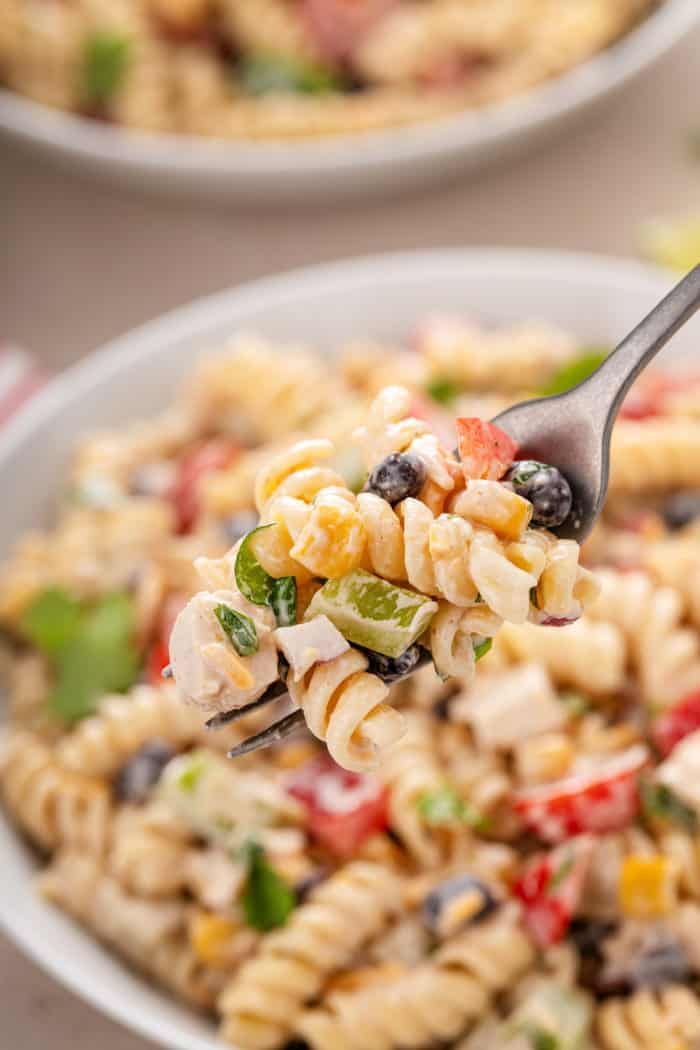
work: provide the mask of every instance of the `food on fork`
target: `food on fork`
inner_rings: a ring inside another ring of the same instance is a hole
[[[382,389],[369,408],[366,422],[353,434],[368,473],[363,490],[355,494],[331,464],[337,453],[332,443],[323,439],[302,440],[264,465],[254,484],[260,523],[219,560],[201,559],[196,565],[203,580],[216,588],[197,593],[177,616],[170,640],[171,672],[184,695],[211,716],[258,702],[279,677],[313,733],[326,742],[332,757],[347,769],[360,771],[378,764],[383,751],[404,734],[403,716],[386,703],[389,683],[406,676],[429,657],[443,680],[456,675],[468,682],[503,622],[564,625],[575,621],[598,592],[591,572],[580,566],[577,542],[559,539],[549,529],[563,524],[573,507],[570,485],[554,466],[518,459],[514,441],[495,425],[472,417],[456,419],[457,448],[445,448],[427,422],[412,415],[410,391],[398,386]]]

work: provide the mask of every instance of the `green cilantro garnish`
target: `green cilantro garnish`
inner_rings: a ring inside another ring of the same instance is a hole
[[[551,874],[546,889],[546,894],[554,894],[574,868],[574,858],[573,853],[569,853],[562,861],[558,867]]]
[[[83,93],[87,102],[96,105],[105,105],[121,84],[128,66],[131,45],[128,38],[115,32],[101,31],[93,34],[86,40],[83,61]]]
[[[241,899],[243,909],[248,925],[255,929],[266,932],[284,924],[293,910],[296,902],[294,892],[268,862],[263,849],[257,843],[248,843],[244,848],[243,852],[247,865],[247,883]]]
[[[450,405],[460,395],[460,387],[448,378],[436,377],[426,383],[425,389],[426,393],[436,402],[443,405]]]
[[[105,595],[92,604],[82,604],[69,594],[58,589],[49,589],[40,593],[29,606],[22,619],[22,628],[25,634],[51,661],[55,674],[55,686],[47,701],[48,712],[66,723],[70,723],[93,713],[100,698],[106,693],[126,691],[138,677],[141,664],[140,656],[133,640],[134,618],[131,598],[126,593],[116,592]]]
[[[566,364],[551,377],[548,382],[537,391],[538,396],[549,396],[564,393],[585,380],[605,361],[610,351],[606,348],[593,347],[582,351],[574,360]]]
[[[258,54],[242,59],[237,68],[237,72],[244,89],[249,95],[258,96],[272,94],[309,94],[316,95],[341,90],[342,83],[333,71],[323,66],[276,54]]]
[[[297,585],[295,576],[287,576],[274,580],[270,595],[270,604],[275,616],[277,625],[281,627],[290,626],[296,624],[297,608]]]
[[[188,794],[193,793],[206,771],[208,766],[208,761],[206,755],[201,752],[193,752],[189,757],[188,761],[179,773],[176,782],[178,788]]]
[[[252,619],[245,614],[221,602],[214,609],[215,616],[239,656],[246,657],[258,651],[258,641],[256,628]]]
[[[477,645],[474,646],[474,653],[475,661],[479,660],[491,650],[493,642],[493,638],[487,638]]]
[[[58,588],[48,588],[37,595],[22,616],[20,627],[24,636],[46,655],[52,657],[62,650],[72,639],[80,628],[82,616],[81,603],[72,595]]]
[[[457,822],[466,824],[481,832],[488,831],[491,823],[488,817],[483,814],[464,800],[451,788],[447,786],[440,791],[422,794],[418,799],[416,804],[419,814],[428,824],[436,826]]]
[[[560,1050],[560,1044],[557,1037],[536,1025],[529,1025],[522,1031],[529,1040],[532,1046],[533,1050]]]
[[[643,816],[649,820],[662,820],[679,826],[691,834],[695,834],[698,829],[698,817],[695,811],[684,803],[671,789],[662,784],[651,782],[643,777],[640,783],[640,793]]]

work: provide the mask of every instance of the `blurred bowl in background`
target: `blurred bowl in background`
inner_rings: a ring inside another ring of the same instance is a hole
[[[615,45],[561,76],[510,100],[425,123],[360,134],[291,142],[257,142],[212,140],[179,135],[127,131],[52,109],[5,90],[0,90],[0,132],[13,141],[66,166],[159,193],[186,194],[203,198],[266,203],[304,199],[326,200],[350,196],[372,195],[427,183],[472,170],[488,162],[500,162],[533,145],[623,88],[654,63],[700,21],[699,0],[668,0]]]

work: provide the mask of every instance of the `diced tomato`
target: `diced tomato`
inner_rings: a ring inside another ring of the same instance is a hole
[[[660,753],[663,757],[668,756],[680,741],[700,728],[700,691],[688,696],[660,715],[654,722],[651,729],[652,740]]]
[[[544,949],[562,940],[578,908],[594,844],[593,836],[580,836],[570,840],[547,854],[538,856],[529,861],[513,888],[513,893],[523,904],[523,923],[539,948]]]
[[[398,0],[303,0],[303,12],[312,37],[326,59],[333,61],[348,59],[370,29],[396,4]]]
[[[162,671],[170,663],[169,650],[169,639],[177,616],[188,600],[184,594],[174,593],[167,598],[163,605],[156,629],[156,636],[149,650],[146,662],[146,671],[149,684],[157,686],[163,683]]]
[[[301,801],[306,806],[308,829],[311,835],[338,857],[351,857],[368,837],[387,828],[388,818],[388,793],[384,786],[370,776],[344,770],[325,754],[308,762],[292,775],[287,786],[289,794]]]
[[[622,829],[634,820],[639,808],[638,775],[648,761],[648,750],[642,745],[635,745],[590,771],[574,775],[552,783],[519,791],[514,795],[514,808],[528,827],[547,842],[558,843],[574,835],[586,832],[602,834]]]
[[[497,480],[503,476],[516,457],[517,445],[510,436],[494,424],[475,418],[459,417],[456,421],[458,445],[463,471],[466,479],[482,479]]]
[[[199,513],[200,507],[200,484],[203,477],[231,465],[240,454],[240,446],[231,440],[216,438],[204,442],[183,456],[178,465],[175,480],[169,493],[169,497],[175,508],[178,533],[184,533],[190,531]]]
[[[161,637],[152,644],[148,654],[146,668],[148,684],[155,686],[160,686],[163,682],[162,672],[170,661],[168,644]]]
[[[696,386],[700,381],[700,375],[696,373],[653,371],[645,374],[636,382],[623,402],[620,412],[620,418],[632,420],[641,420],[662,415],[668,410],[666,396]]]

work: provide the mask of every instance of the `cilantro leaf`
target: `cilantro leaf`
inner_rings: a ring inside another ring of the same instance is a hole
[[[662,784],[655,784],[643,778],[640,783],[640,793],[643,816],[650,820],[657,819],[675,824],[694,835],[698,829],[698,818],[696,812],[688,806],[669,788]]]
[[[474,653],[475,661],[479,660],[491,650],[493,642],[493,638],[486,638],[480,643],[474,646]]]
[[[275,580],[271,589],[270,604],[276,618],[277,625],[281,627],[290,626],[296,624],[297,608],[297,585],[295,576],[287,576]]]
[[[103,596],[94,606],[83,611],[79,627],[63,645],[51,653],[56,674],[56,685],[47,702],[49,712],[64,721],[70,723],[93,713],[101,696],[107,693],[125,691],[135,682],[140,670],[140,656],[133,642],[133,612],[131,600],[127,594],[116,592]]]
[[[489,818],[465,801],[451,787],[447,786],[440,791],[422,794],[418,799],[416,804],[420,816],[430,825],[439,826],[449,823],[458,822],[466,824],[479,831],[487,831],[490,825]]]
[[[294,892],[268,862],[262,848],[257,843],[249,843],[244,850],[248,869],[247,883],[241,899],[242,906],[248,925],[255,929],[266,932],[284,924],[293,910],[296,902]]]
[[[524,1031],[534,1050],[560,1050],[560,1043],[556,1036],[536,1025],[528,1025]]]
[[[425,389],[426,393],[437,403],[448,406],[460,395],[460,387],[448,378],[436,377],[427,382]]]
[[[252,619],[245,614],[225,604],[221,603],[214,608],[214,612],[224,632],[240,657],[247,657],[258,651],[258,641],[256,628]]]
[[[206,753],[199,751],[193,751],[187,758],[187,760],[178,774],[176,783],[178,788],[188,794],[191,794],[196,789],[197,785],[206,772],[209,764]]]
[[[573,852],[567,855],[556,869],[551,874],[546,889],[548,895],[554,894],[574,868],[574,857]]]
[[[82,616],[81,603],[73,596],[60,588],[48,588],[39,593],[33,600],[23,614],[20,625],[23,635],[47,656],[55,656],[79,631]]]
[[[537,391],[537,396],[549,396],[564,393],[585,380],[605,361],[610,351],[606,348],[593,347],[585,350],[550,377],[549,381]]]
[[[108,102],[120,85],[126,72],[129,60],[131,43],[127,37],[115,32],[103,31],[92,34],[86,41],[83,60],[83,92],[87,101],[96,105],[103,105]]]

